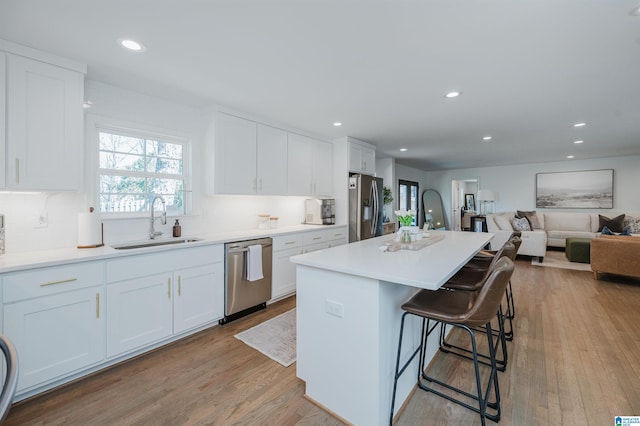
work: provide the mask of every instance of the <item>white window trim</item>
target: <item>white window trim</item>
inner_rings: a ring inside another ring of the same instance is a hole
[[[193,140],[192,136],[182,132],[165,129],[140,123],[136,123],[93,114],[86,114],[85,121],[86,125],[85,129],[87,144],[85,159],[85,176],[87,199],[90,207],[98,207],[100,202],[99,187],[100,178],[99,155],[99,131],[112,131],[116,133],[136,137],[141,137],[175,143],[183,144],[183,160],[185,195],[184,199],[185,207],[184,214],[169,216],[174,217],[192,216],[192,188],[193,183],[192,168],[192,160],[191,156]],[[106,220],[113,219],[125,219],[148,218],[150,212],[100,212],[101,218]]]

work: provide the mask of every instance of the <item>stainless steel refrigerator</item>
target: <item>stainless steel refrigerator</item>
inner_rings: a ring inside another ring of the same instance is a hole
[[[349,178],[349,242],[358,241],[383,235],[382,234],[383,211],[382,213],[383,180],[382,178],[358,174],[352,174]]]

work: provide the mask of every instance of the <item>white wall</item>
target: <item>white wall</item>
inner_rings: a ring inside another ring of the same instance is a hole
[[[640,181],[640,156],[629,156],[625,157],[615,157],[587,160],[578,160],[493,167],[426,172],[426,179],[430,187],[436,189],[441,193],[447,213],[450,217],[451,195],[451,179],[461,180],[479,178],[478,188],[492,190],[498,192],[498,199],[495,205],[495,211],[535,210],[535,185],[536,173],[589,170],[606,169],[614,169],[614,208],[609,211],[632,212],[640,212],[640,198],[638,194],[637,186]],[[609,210],[596,210],[604,213]]]

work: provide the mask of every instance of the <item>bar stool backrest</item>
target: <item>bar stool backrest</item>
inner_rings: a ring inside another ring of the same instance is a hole
[[[473,327],[484,325],[494,318],[502,301],[508,284],[514,270],[514,263],[507,255],[499,259],[491,270],[487,279],[478,293],[477,297],[469,310],[464,316],[464,320],[459,322],[468,326]]]
[[[515,250],[512,257],[511,258],[510,256],[511,260],[515,260],[515,257],[522,243],[522,239],[518,236],[512,236],[509,240],[509,242],[513,244],[515,246]]]

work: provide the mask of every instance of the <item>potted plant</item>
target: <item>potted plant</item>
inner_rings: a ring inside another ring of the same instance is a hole
[[[386,223],[390,222],[390,208],[392,201],[393,203],[393,198],[391,189],[385,186],[383,186],[383,216],[384,214],[383,222]]]

